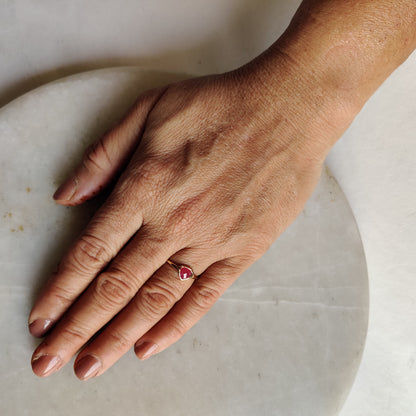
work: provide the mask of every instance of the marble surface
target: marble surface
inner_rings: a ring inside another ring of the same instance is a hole
[[[51,198],[55,187],[76,162],[84,148],[112,125],[142,90],[184,77],[133,68],[116,68],[85,73],[54,82],[23,96],[0,110],[0,137],[6,138],[0,157],[2,188],[0,199],[0,265],[3,277],[0,294],[1,328],[2,335],[0,368],[1,414],[8,415],[111,415],[117,414],[176,415],[335,415],[339,413],[353,382],[363,350],[368,321],[368,279],[364,253],[358,229],[347,201],[328,168],[324,169],[320,184],[301,214],[264,256],[231,287],[207,316],[173,347],[145,362],[141,362],[132,354],[128,354],[103,376],[86,383],[79,382],[72,373],[71,366],[47,379],[38,379],[31,372],[29,363],[32,350],[36,342],[26,331],[27,315],[36,293],[66,248],[87,221],[99,201],[75,208],[65,208],[54,203]]]
[[[226,71],[247,62],[271,44],[283,32],[301,0],[175,0],[173,7],[166,7],[166,0],[103,0],[73,0],[69,2],[18,0],[5,0],[0,3],[0,106],[36,87],[64,76],[91,69],[121,65],[144,65],[152,68],[196,74]],[[415,252],[416,230],[416,193],[415,134],[416,54],[413,54],[383,85],[363,109],[350,128],[330,153],[327,162],[345,192],[359,226],[366,254],[370,288],[369,328],[362,362],[351,392],[341,412],[341,416],[407,416],[416,414],[416,332],[413,327],[416,317],[416,259]]]

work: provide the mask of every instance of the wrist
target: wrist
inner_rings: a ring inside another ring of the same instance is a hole
[[[397,2],[364,0],[353,4],[342,0],[329,0],[324,2],[315,0],[304,0],[290,25],[281,38],[264,53],[241,69],[248,84],[254,86],[262,100],[268,101],[272,109],[278,114],[288,114],[289,118],[299,129],[308,131],[311,139],[308,144],[313,145],[317,152],[326,153],[349,125],[368,99],[382,83],[408,56],[416,46],[416,6],[413,0],[402,0]]]
[[[310,75],[318,79],[324,87],[327,94],[332,94],[352,107],[359,110],[376,90],[392,72],[406,60],[416,47],[416,3],[412,0],[400,0],[393,2],[386,0],[362,0],[358,2],[347,2],[343,0],[304,0],[284,34],[268,51],[269,59],[273,59],[273,55],[284,54],[299,65],[310,71]]]
[[[256,100],[262,102],[262,117],[269,120],[278,118],[284,123],[290,125],[291,132],[287,131],[292,139],[298,142],[295,146],[301,161],[323,162],[328,152],[350,124],[360,109],[352,102],[344,91],[331,88],[324,80],[320,73],[314,66],[312,60],[303,62],[288,54],[276,43],[272,48],[237,71],[248,93]]]

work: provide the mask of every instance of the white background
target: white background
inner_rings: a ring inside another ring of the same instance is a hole
[[[91,69],[129,64],[196,74],[226,71],[245,63],[269,46],[284,30],[300,1],[291,0],[209,0],[88,0],[61,1],[57,0],[0,0],[0,106],[35,87],[64,76]],[[367,342],[361,366],[354,386],[342,412],[342,416],[409,416],[416,415],[416,252],[416,54],[414,54],[384,84],[370,100],[347,132],[330,153],[328,163],[345,192],[355,214],[362,236],[367,258],[370,284],[370,318]]]

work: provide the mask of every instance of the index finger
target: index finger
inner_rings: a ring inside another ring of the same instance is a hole
[[[32,335],[39,337],[43,336],[65,312],[71,305],[88,286],[95,277],[117,254],[142,225],[142,216],[138,207],[121,203],[119,194],[113,192],[108,199],[96,213],[82,233],[72,245],[61,261],[56,272],[50,278],[34,305],[29,316],[29,330]]]

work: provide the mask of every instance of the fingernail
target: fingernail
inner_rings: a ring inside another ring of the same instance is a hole
[[[76,375],[79,379],[84,381],[89,379],[97,375],[102,366],[99,359],[91,355],[86,355],[77,362],[74,369]]]
[[[30,323],[29,324],[29,331],[33,336],[41,338],[49,329],[50,329],[54,322],[53,320],[47,319],[37,319]]]
[[[53,196],[54,201],[55,200],[59,200],[66,201],[71,200],[75,193],[78,187],[78,180],[75,176],[75,178],[70,178],[61,185],[56,191]]]
[[[42,355],[34,356],[32,359],[32,369],[35,374],[40,377],[48,376],[58,370],[62,366],[63,362],[61,358],[57,356],[48,354],[44,354]]]
[[[154,354],[157,350],[158,349],[158,345],[150,342],[145,341],[143,342],[137,343],[135,346],[135,353],[138,357],[139,359],[144,360],[148,358]]]

